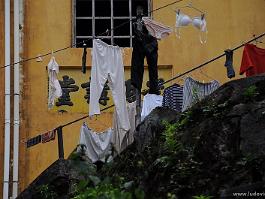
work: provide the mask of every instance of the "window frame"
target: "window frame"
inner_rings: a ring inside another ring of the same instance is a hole
[[[114,45],[114,39],[125,38],[130,39],[130,46],[126,46],[126,47],[131,48],[133,44],[133,38],[134,38],[133,34],[132,25],[133,21],[136,17],[132,16],[132,1],[134,0],[128,0],[129,2],[129,16],[114,16],[113,4],[113,0],[108,0],[110,1],[111,11],[111,15],[109,16],[95,16],[95,1],[97,0],[91,0],[92,2],[92,16],[90,17],[77,17],[76,14],[76,1],[78,0],[72,0],[72,43],[75,48],[77,48],[76,45],[76,40],[80,38],[87,39],[92,39],[96,37],[97,36],[97,38],[103,39],[107,38],[111,40],[111,44]],[[90,36],[87,35],[77,36],[76,32],[76,21],[79,19],[85,19],[92,20],[92,35]],[[107,19],[111,20],[111,28],[110,35],[106,36],[102,36],[95,35],[95,24],[96,26],[95,20],[97,20],[98,19]],[[114,25],[114,21],[115,19],[130,20],[130,27],[129,34],[131,35],[114,35],[114,29],[113,31]],[[151,16],[150,11],[152,7],[152,0],[147,0],[148,14],[149,18]]]

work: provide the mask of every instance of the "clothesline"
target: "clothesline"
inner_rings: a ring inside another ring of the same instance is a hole
[[[65,127],[89,117],[89,115],[87,115],[67,123],[57,127],[57,128],[54,129],[54,131],[57,131],[58,141],[58,150],[59,158],[64,158],[64,154],[63,135],[63,130],[61,130]],[[224,56],[226,54],[224,53],[204,63],[185,72],[170,79],[164,82],[159,85],[160,87],[165,84],[173,80],[185,75],[206,65]],[[265,32],[260,35],[230,50],[233,51],[234,51],[244,46],[245,44],[250,43],[264,36],[265,36]],[[115,105],[112,105],[102,109],[100,110],[102,111],[109,109]],[[39,136],[36,137],[40,137],[40,134]],[[34,139],[33,137],[32,139]],[[34,140],[33,141],[34,143]]]
[[[225,56],[225,53],[222,53],[222,54],[211,59],[203,63],[198,66],[191,69],[185,72],[170,79],[166,81],[165,81],[159,85],[160,87],[165,84],[170,82],[187,74],[204,66],[210,63],[215,61],[215,60],[219,59],[224,56]],[[234,51],[244,46],[245,44],[250,43],[264,36],[265,36],[265,32],[257,36],[250,40],[230,50]],[[90,116],[88,115],[87,115],[67,123],[60,126],[58,126],[62,128],[68,126],[72,124],[87,118]],[[100,110],[103,111],[104,111],[110,108],[114,107],[114,105],[109,105],[111,106],[106,107]]]
[[[13,66],[17,64],[27,62],[33,60],[35,60],[40,57],[46,57],[46,56],[54,54],[71,48],[77,46],[79,44],[83,44],[81,43],[86,42],[91,40],[94,38],[89,38],[85,40],[84,41],[75,43],[60,49],[55,50],[55,51],[44,54],[29,58],[21,60],[20,61],[5,65],[1,66],[0,69],[7,68],[5,67]],[[127,24],[128,23],[129,23],[134,19],[129,19],[129,20],[122,23],[117,26],[116,26],[109,30],[108,29],[104,32],[101,33],[96,36],[96,38],[103,35],[115,30]],[[147,15],[162,9],[180,2],[184,0],[177,0],[175,1],[170,3],[163,6],[157,8],[148,12]]]
[[[163,85],[174,80],[187,74],[204,66],[210,63],[215,61],[215,60],[219,59],[224,56],[225,56],[225,53],[222,54],[213,58],[212,59],[205,62],[196,67],[193,68],[185,72],[170,79],[166,81],[159,85]],[[245,44],[250,43],[264,36],[265,36],[265,32],[260,35],[236,47],[230,50],[233,51],[234,51],[244,46]]]

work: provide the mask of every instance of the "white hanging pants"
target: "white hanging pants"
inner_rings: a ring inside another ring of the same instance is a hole
[[[100,114],[100,109],[98,101],[100,97],[106,81],[108,80],[110,89],[112,90],[113,99],[121,126],[125,130],[129,130],[130,128],[128,113],[126,106],[126,97],[123,60],[121,49],[117,46],[109,45],[98,39],[93,40],[92,59],[91,79],[90,86],[90,92],[89,115],[91,116],[96,114]]]

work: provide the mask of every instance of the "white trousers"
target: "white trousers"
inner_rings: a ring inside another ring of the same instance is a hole
[[[130,128],[128,113],[126,106],[126,96],[123,61],[121,49],[117,46],[109,45],[98,39],[93,40],[92,59],[91,79],[90,86],[90,92],[89,115],[91,116],[96,114],[100,114],[100,109],[98,101],[99,101],[105,83],[108,79],[110,90],[111,88],[114,103],[117,111],[118,117],[119,123],[120,121],[121,127],[125,130],[129,130]]]
[[[132,102],[127,104],[127,108],[129,116],[130,121],[130,125],[131,127],[129,131],[126,131],[122,129],[118,121],[117,120],[117,113],[115,108],[115,110],[113,116],[113,129],[112,142],[118,154],[122,152],[123,150],[127,148],[127,146],[133,143],[134,139],[135,124],[136,108],[136,102]]]

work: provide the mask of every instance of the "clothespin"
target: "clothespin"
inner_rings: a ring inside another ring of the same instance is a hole
[[[259,43],[264,43],[261,41],[259,41],[256,37],[255,41],[256,45]],[[256,36],[254,33],[253,35],[254,39]]]
[[[43,55],[39,54],[38,53],[36,61],[38,62],[42,62],[43,61],[42,56]]]

